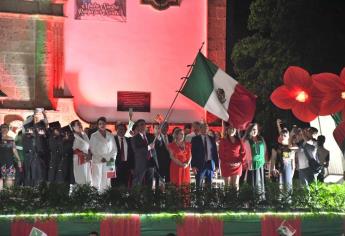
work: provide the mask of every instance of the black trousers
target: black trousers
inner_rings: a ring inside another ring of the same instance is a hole
[[[130,187],[132,178],[130,168],[128,163],[127,161],[125,162],[120,162],[116,169],[117,178],[111,179],[111,186],[114,187]]]

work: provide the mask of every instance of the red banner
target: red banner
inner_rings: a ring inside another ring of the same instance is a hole
[[[58,234],[58,227],[56,221],[53,219],[48,220],[42,221],[38,220],[33,224],[23,220],[14,220],[11,224],[11,236],[28,236],[30,233],[33,227],[34,227],[42,231],[49,236],[57,236]]]
[[[301,220],[298,218],[290,219],[286,220],[282,218],[271,216],[267,216],[261,219],[261,235],[273,236],[288,235],[301,236]]]
[[[183,223],[177,225],[177,235],[180,236],[206,236],[210,235],[215,236],[223,236],[223,228],[224,224],[223,220],[218,219],[214,217],[203,217],[187,216],[183,221]]]
[[[131,216],[133,217],[121,218],[108,218],[101,221],[100,230],[100,235],[105,236],[114,236],[112,235],[121,236],[140,236],[141,229],[140,218],[139,216]]]

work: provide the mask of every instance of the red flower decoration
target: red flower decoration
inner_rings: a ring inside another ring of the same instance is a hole
[[[333,132],[333,136],[339,147],[344,154],[345,148],[345,122],[341,122],[335,129]]]
[[[295,117],[305,122],[309,122],[313,120],[318,116],[322,98],[320,92],[313,84],[312,78],[308,72],[302,68],[295,66],[291,66],[284,72],[284,85],[280,86],[272,93],[270,97],[272,102],[278,107],[282,109],[291,109]]]
[[[320,115],[330,115],[345,109],[345,67],[339,76],[335,74],[329,73],[323,73],[312,75],[314,85],[321,91],[323,97],[320,110]]]

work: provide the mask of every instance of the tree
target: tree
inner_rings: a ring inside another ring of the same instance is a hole
[[[292,65],[301,66],[313,74],[323,72],[332,72],[338,74],[345,65],[345,1],[341,0],[256,0],[251,3],[248,25],[251,35],[241,40],[234,46],[231,57],[234,65],[234,70],[239,81],[258,96],[256,120],[263,124],[266,132],[271,132],[277,118],[284,118],[290,125],[299,123],[289,111],[283,111],[275,107],[270,101],[269,96],[275,88],[282,84],[283,73],[288,66]]]

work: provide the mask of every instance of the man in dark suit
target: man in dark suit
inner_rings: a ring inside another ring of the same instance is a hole
[[[146,123],[144,119],[139,119],[136,123],[136,125],[138,132],[132,139],[132,142],[131,142],[134,154],[134,160],[135,164],[134,171],[133,185],[142,185],[145,179],[145,185],[152,188],[153,182],[154,173],[154,169],[156,162],[156,157],[154,153],[154,137],[152,134],[146,133]]]
[[[116,167],[117,178],[113,179],[112,180],[112,187],[116,186],[131,187],[131,182],[130,184],[132,174],[134,171],[134,155],[133,150],[131,144],[131,140],[130,138],[126,138],[125,135],[127,129],[125,124],[121,123],[116,126],[117,135],[113,138],[115,138],[115,142],[117,146],[117,151],[118,149],[116,161],[115,163]]]
[[[164,123],[161,127],[161,131],[159,133],[158,128],[159,130],[159,125],[155,125],[155,129],[157,132],[157,138],[155,144],[155,149],[157,156],[158,163],[159,167],[158,172],[155,177],[156,181],[156,187],[157,189],[160,179],[164,179],[166,184],[170,182],[170,161],[171,161],[168,149],[168,144],[173,141],[171,136],[167,134],[169,127],[168,123]]]
[[[218,156],[216,144],[214,138],[206,134],[208,130],[207,124],[201,124],[200,129],[200,135],[193,137],[191,142],[192,146],[192,155],[191,166],[196,178],[196,187],[202,187],[202,182],[205,178],[205,183],[211,185],[212,179],[214,173],[218,168]]]

